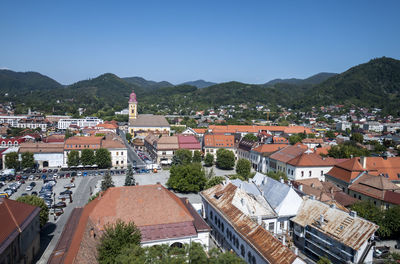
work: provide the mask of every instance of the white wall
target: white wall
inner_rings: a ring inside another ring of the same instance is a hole
[[[321,181],[325,181],[325,176],[324,178],[325,173],[326,173],[331,170],[333,166],[319,167],[297,167],[287,164],[286,174],[290,180],[300,180],[304,179],[317,178]],[[302,177],[302,173],[303,171],[303,175]],[[310,173],[311,171],[311,175],[310,177]],[[322,170],[322,175],[321,173]]]
[[[63,153],[35,153],[34,156],[34,160],[37,162],[49,161],[49,167],[53,168],[57,168],[62,166],[63,164]]]

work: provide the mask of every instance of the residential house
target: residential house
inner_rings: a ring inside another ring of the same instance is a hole
[[[242,138],[238,144],[237,153],[239,159],[245,159],[250,160],[250,152],[254,147],[258,145],[258,143],[253,141]]]
[[[40,249],[40,217],[39,219],[40,208],[35,206],[5,198],[0,198],[0,223],[1,227],[0,238],[0,263],[8,264],[17,263],[33,263],[36,256]]]
[[[311,198],[306,198],[299,209],[296,216],[292,219],[294,234],[294,244],[309,257],[317,261],[322,256],[326,256],[333,263],[372,263],[373,258],[371,249],[374,244],[372,240],[375,232],[379,227],[375,224],[357,216],[356,212],[351,211],[350,213],[337,209],[334,204],[329,205]]]
[[[335,184],[345,192],[349,193],[348,187],[355,182],[355,180],[363,174],[367,173],[371,175],[382,175],[387,178],[394,183],[400,183],[400,157],[355,157],[349,160],[334,165],[332,169],[325,174],[325,179]]]
[[[195,136],[193,135],[177,135],[179,147],[179,149],[186,149],[190,151],[191,151],[192,155],[193,155],[195,151],[200,151],[201,153],[201,146],[199,142]]]
[[[346,129],[347,129],[351,130],[352,126],[352,123],[351,122],[343,121],[341,122],[336,123],[336,130],[339,131],[346,131]]]
[[[231,150],[235,155],[236,158],[237,156],[237,140],[236,140],[234,135],[230,134],[205,134],[204,139],[204,152],[205,154],[209,153],[214,155],[215,156],[218,149],[224,149]]]
[[[299,144],[298,145],[288,146],[275,152],[268,157],[268,165],[267,172],[271,171],[278,172],[280,171],[286,174],[287,172],[287,162],[298,156],[303,153],[307,150],[307,146],[306,146]]]
[[[384,128],[384,127],[381,123],[377,122],[367,122],[363,124],[363,129],[367,131],[378,132],[383,132]]]
[[[304,139],[300,142],[308,147],[308,148],[313,149],[318,148],[316,147],[321,147],[324,143],[324,142],[322,138],[306,138]]]
[[[269,160],[268,157],[275,152],[288,146],[287,144],[264,144],[256,147],[250,150],[249,160],[251,161],[253,169],[259,172],[266,173],[267,173],[268,163]]]
[[[34,154],[34,158],[35,162],[38,166],[39,169],[48,168],[61,168],[63,164],[64,154],[64,143],[56,143],[34,142],[35,143],[29,142],[21,143],[19,150],[20,155],[25,152],[29,152]]]
[[[101,147],[109,150],[111,157],[112,167],[116,169],[122,168],[121,169],[127,168],[128,161],[128,157],[127,148],[120,137],[115,134],[107,134],[101,143]]]
[[[209,238],[210,228],[192,206],[186,198],[180,198],[161,185],[151,185],[120,187],[112,187],[82,208],[75,208],[70,217],[48,263],[54,264],[63,263],[97,263],[97,247],[104,230],[105,225],[114,223],[119,219],[125,222],[134,222],[141,233],[141,246],[150,246],[164,244],[180,247],[184,244],[195,242],[199,243],[207,249],[209,248]]]
[[[297,256],[288,248],[263,227],[262,219],[271,215],[272,212],[265,207],[261,195],[253,196],[249,195],[238,187],[230,183],[217,185],[200,193],[204,206],[204,213],[208,223],[213,228],[212,235],[220,246],[226,250],[230,250],[234,252],[248,263],[252,264],[269,263],[279,263],[283,264],[296,263],[305,263],[302,259]]]
[[[287,177],[291,180],[296,180],[310,178],[317,178],[322,181],[324,181],[324,176],[335,164],[345,161],[341,159],[336,159],[329,157],[323,157],[318,154],[314,153],[309,150],[307,150],[294,158],[288,161],[286,167],[287,168],[286,173]]]
[[[99,124],[103,123],[103,120],[96,117],[87,117],[83,119],[74,119],[70,118],[66,119],[59,119],[58,124],[58,129],[64,130],[69,128],[71,125],[74,126],[81,128],[88,127],[95,127]]]
[[[400,205],[400,187],[393,183],[387,178],[381,175],[372,175],[365,173],[359,177],[350,185],[349,190],[349,195],[360,200],[365,201],[369,201],[373,202],[376,206],[382,209],[387,209],[392,206],[396,205]]]

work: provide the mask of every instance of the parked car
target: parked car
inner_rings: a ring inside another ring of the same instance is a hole
[[[31,182],[29,185],[33,187],[37,185],[36,184],[35,182]]]
[[[75,184],[73,183],[69,183],[65,185],[64,184],[64,188],[74,188],[75,186]]]
[[[0,192],[0,198],[8,198],[9,197],[8,193],[4,192]]]
[[[67,178],[71,176],[70,173],[66,173],[65,176],[66,178],[67,176]]]
[[[42,172],[42,173],[46,173],[47,171],[47,169],[43,169]]]
[[[88,173],[87,172],[83,172],[83,176],[88,176]]]
[[[33,195],[37,196],[39,194],[35,191],[33,191],[32,190],[31,195]]]
[[[21,196],[27,196],[29,194],[25,193],[22,193]]]
[[[77,176],[82,176],[82,172],[80,170],[77,174]]]
[[[59,208],[66,207],[66,203],[62,201],[60,201],[55,204],[54,205],[55,208]]]
[[[28,179],[28,175],[22,175],[22,179],[27,180]]]
[[[48,169],[48,173],[52,173],[54,171],[52,169]]]
[[[390,254],[390,247],[388,246],[378,246],[380,247],[375,247],[375,249],[373,253],[373,256],[376,258],[384,258]]]
[[[58,169],[53,169],[53,172],[56,173],[58,172]]]
[[[70,195],[71,193],[71,196],[73,192],[70,190],[67,190],[60,192],[60,195]]]
[[[30,191],[34,188],[30,185],[28,185],[25,190],[28,191]]]
[[[58,199],[62,200],[63,199],[68,199],[69,197],[69,195],[62,195],[58,196]]]
[[[34,180],[35,176],[34,178],[34,175],[30,175],[28,178],[28,180],[32,180],[30,181]]]

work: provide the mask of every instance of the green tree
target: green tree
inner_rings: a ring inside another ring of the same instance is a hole
[[[298,134],[294,134],[290,136],[289,138],[289,142],[292,146],[293,145],[297,143],[302,141],[303,140],[301,136]]]
[[[208,180],[204,189],[208,189],[214,186],[222,183],[225,179],[225,177],[221,176],[216,176],[212,177]]]
[[[243,177],[244,179],[248,179],[248,178],[250,175],[251,167],[251,163],[249,160],[245,159],[239,159],[236,164],[236,173]]]
[[[90,149],[83,149],[81,153],[81,159],[80,157],[81,164],[86,166],[87,165],[94,165],[96,162],[95,157],[94,150]]]
[[[128,165],[128,169],[126,174],[125,183],[124,185],[127,186],[134,186],[136,184],[135,179],[133,175],[132,165]]]
[[[192,155],[191,151],[190,151],[186,149],[180,149],[176,151],[175,152],[175,153],[172,160],[172,165],[178,165],[182,164],[185,165],[191,163],[192,159]]]
[[[281,171],[273,172],[275,171],[269,171],[267,174],[267,176],[274,179],[279,181],[280,179],[284,179],[286,182],[288,179],[285,173]]]
[[[251,133],[247,134],[242,138],[248,141],[256,142],[258,141],[258,137],[253,134],[249,134]]]
[[[104,264],[115,263],[116,257],[120,254],[123,249],[128,248],[135,245],[139,245],[141,240],[141,235],[140,231],[133,222],[126,223],[119,219],[113,224],[107,224],[101,237],[100,242],[97,249],[99,263]]]
[[[96,164],[97,164],[99,168],[103,169],[106,168],[110,168],[112,164],[111,161],[111,154],[109,150],[104,148],[101,148],[96,151],[95,156]]]
[[[101,189],[102,191],[106,191],[108,188],[113,187],[115,186],[109,171],[106,171],[103,177],[101,184]]]
[[[330,130],[325,133],[325,137],[330,138],[328,139],[332,139],[335,138],[335,134],[334,131]]]
[[[205,157],[204,162],[206,167],[211,167],[213,165],[214,161],[214,155],[210,153],[207,153]]]
[[[362,134],[360,133],[353,133],[351,137],[351,140],[359,143],[363,143],[364,139]]]
[[[394,238],[396,237],[400,237],[400,205],[395,205],[386,210],[384,215],[383,224],[386,228],[390,230],[390,236]]]
[[[34,155],[32,152],[23,152],[21,155],[21,167],[25,169],[26,168],[33,168],[35,166]]]
[[[229,150],[225,149],[218,149],[217,154],[216,165],[217,163],[218,168],[225,169],[227,169],[228,170],[233,168],[235,164],[235,156],[233,152]]]
[[[200,151],[196,150],[195,152],[194,150],[193,158],[193,162],[196,162],[200,163],[202,160],[202,156]]]
[[[64,137],[65,140],[73,136],[73,133],[68,129],[66,129],[65,134],[65,139]]]
[[[328,150],[328,156],[336,158],[346,158],[364,156],[369,156],[370,154],[368,150],[363,148],[358,147],[358,146],[353,143],[349,142],[346,142],[346,143],[333,146]]]
[[[386,237],[391,235],[391,230],[387,228],[384,224],[383,219],[384,221],[384,212],[380,209],[375,206],[371,201],[361,201],[357,203],[356,203],[351,206],[351,210],[356,211],[359,216],[373,222],[378,225],[380,226],[380,227],[377,232],[379,236]]]
[[[192,163],[184,165],[175,165],[171,167],[170,172],[170,176],[167,182],[168,187],[180,192],[198,192],[204,189],[207,180],[205,176],[205,172],[202,168],[201,164],[197,163]]]
[[[5,155],[5,164],[6,168],[11,169],[19,170],[18,169],[20,164],[17,152],[10,152]]]
[[[216,264],[228,264],[226,263],[233,264],[245,264],[246,262],[234,253],[230,251],[226,251],[222,253],[219,249],[215,248],[214,248],[209,251],[210,258],[209,259],[209,263]]]
[[[77,166],[80,164],[80,160],[79,153],[77,150],[71,150],[67,155],[67,161],[68,167]]]
[[[47,222],[49,218],[49,209],[45,203],[44,200],[36,196],[32,195],[27,195],[29,196],[21,196],[16,199],[16,201],[20,202],[39,207],[41,209],[39,215],[40,222],[40,226],[43,227]]]
[[[132,135],[130,133],[126,133],[125,136],[127,141],[130,142],[132,138]]]

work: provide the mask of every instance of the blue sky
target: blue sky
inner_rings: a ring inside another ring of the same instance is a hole
[[[319,72],[342,72],[352,66],[366,62],[373,58],[385,56],[400,59],[400,1],[299,1],[226,1],[220,0],[150,1],[15,1],[1,0],[0,5],[0,67],[18,71],[37,71],[65,84],[111,72],[121,77],[139,76],[156,81],[166,80],[175,83],[199,79],[217,82],[234,80],[251,83],[263,83],[275,78],[304,78]]]

